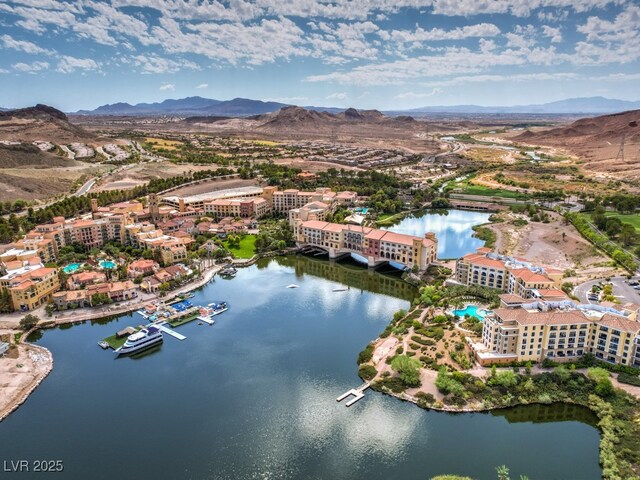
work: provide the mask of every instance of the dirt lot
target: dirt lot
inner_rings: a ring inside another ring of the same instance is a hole
[[[152,179],[161,178],[167,178],[179,175],[187,174],[198,171],[207,170],[215,170],[219,166],[214,164],[202,166],[192,165],[177,165],[171,162],[155,162],[140,164],[117,172],[102,179],[99,184],[93,190],[97,191],[132,188],[136,186],[145,184]]]
[[[503,254],[523,257],[534,263],[555,267],[563,270],[572,269],[578,270],[580,277],[588,278],[594,275],[605,276],[612,274],[618,270],[610,266],[611,261],[596,249],[579,234],[572,225],[565,225],[564,220],[561,216],[550,211],[551,223],[530,222],[523,226],[515,226],[509,222],[516,218],[525,218],[511,213],[500,214],[505,218],[505,222],[488,225],[497,235],[495,250]]]
[[[0,392],[0,421],[25,400],[31,392],[42,380],[48,374],[52,367],[52,358],[50,352],[40,347],[28,345],[21,345],[11,349],[5,357],[0,359]]]

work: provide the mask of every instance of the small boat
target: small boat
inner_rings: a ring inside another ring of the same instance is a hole
[[[233,277],[237,274],[237,269],[233,267],[228,267],[220,271],[220,275],[222,276],[226,276]]]
[[[346,291],[349,289],[345,288],[335,288],[331,291],[335,292],[339,292]]]
[[[107,349],[109,348],[109,344],[106,341],[102,340],[104,341],[101,341],[97,344],[103,349]]]
[[[129,336],[123,345],[119,348],[115,350],[116,356],[127,354],[143,350],[151,347],[163,341],[163,336],[161,331],[155,326],[149,326]]]
[[[228,310],[228,305],[226,302],[222,302],[218,303],[213,302],[209,304],[208,305],[208,306],[212,311],[211,317],[212,316],[218,315]]]
[[[299,285],[293,284],[291,284],[286,287],[286,288],[290,289],[299,288]]]

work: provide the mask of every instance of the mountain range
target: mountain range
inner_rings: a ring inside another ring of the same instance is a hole
[[[81,115],[151,116],[156,115],[189,115],[212,116],[237,116],[258,115],[276,111],[288,105],[277,102],[266,102],[258,100],[239,98],[225,101],[194,96],[181,99],[169,99],[155,103],[140,103],[133,105],[126,103],[119,103],[103,105],[93,110],[80,110],[74,114]]]
[[[274,112],[289,105],[284,103],[240,98],[229,100],[218,100],[195,96],[181,99],[170,99],[155,103],[140,103],[133,105],[126,103],[107,104],[92,110],[81,110],[74,113],[78,115],[152,116],[157,115],[218,116],[250,116]],[[407,110],[396,110],[393,114],[447,113],[470,114],[496,114],[519,113],[554,114],[595,114],[612,113],[640,108],[640,101],[635,102],[597,97],[585,97],[568,99],[542,104],[511,106],[484,106],[474,105],[428,106]],[[341,113],[347,109],[331,107],[307,106],[306,110],[334,113]]]
[[[468,105],[444,106],[427,106],[409,110],[409,113],[464,113],[468,114],[509,113],[565,114],[597,114],[612,113],[630,110],[640,109],[640,101],[629,101],[610,99],[598,96],[591,97],[572,98],[548,103],[513,106],[490,106]]]

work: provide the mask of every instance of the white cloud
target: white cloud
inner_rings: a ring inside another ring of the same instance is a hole
[[[175,84],[165,83],[159,87],[160,92],[161,91],[174,91],[175,89]]]
[[[483,75],[461,76],[445,80],[426,82],[423,84],[428,87],[458,86],[463,84],[476,83],[505,82],[545,81],[555,80],[553,81],[573,80],[579,77],[576,73],[569,72],[565,73],[539,73],[525,74],[503,75]]]
[[[194,62],[181,59],[169,59],[153,54],[149,55],[139,55],[132,57],[132,61],[135,66],[140,68],[141,72],[146,74],[161,73],[174,73],[183,69],[196,70],[200,69],[199,65]]]
[[[200,84],[195,88],[200,89],[204,89],[208,88],[209,85],[207,83],[204,83]]]
[[[407,92],[399,94],[393,98],[401,100],[414,99],[418,99],[427,98],[438,94],[443,92],[443,90],[439,88],[433,88],[431,92],[416,93],[414,92]]]
[[[78,58],[70,56],[62,56],[59,61],[56,70],[61,73],[70,73],[79,70],[86,71],[99,70],[99,66],[97,62],[92,59],[86,58]]]
[[[327,100],[345,100],[347,97],[348,96],[346,92],[336,92],[331,94],[326,97]]]
[[[386,32],[380,36],[385,40],[388,39],[402,44],[406,44],[448,40],[459,40],[472,37],[492,37],[500,34],[500,30],[496,25],[488,23],[483,23],[479,24],[466,26],[449,30],[445,30],[440,28],[434,28],[427,30],[417,27],[414,31],[402,30],[393,30],[387,34]]]
[[[12,66],[13,70],[24,73],[33,73],[48,69],[49,67],[49,62],[36,61],[29,64],[25,63],[17,63]]]
[[[562,40],[562,36],[561,29],[548,26],[548,25],[542,25],[543,33],[546,37],[549,37],[552,43],[560,43]]]
[[[9,35],[5,34],[5,35],[0,36],[0,40],[4,48],[16,50],[31,54],[42,54],[51,55],[55,53],[55,51],[43,48],[30,41],[18,40],[15,39]]]

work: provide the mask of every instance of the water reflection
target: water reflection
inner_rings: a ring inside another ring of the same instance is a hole
[[[458,210],[429,211],[405,218],[395,225],[383,228],[395,232],[423,237],[426,232],[435,232],[438,239],[438,258],[445,259],[458,258],[477,249],[483,245],[483,241],[473,237],[473,226],[487,223],[491,214],[487,213]]]
[[[214,281],[194,295],[194,304],[224,299],[232,306],[210,328],[193,322],[178,328],[188,338],[182,342],[167,336],[161,347],[134,361],[117,361],[95,343],[125,326],[142,323],[139,316],[125,316],[105,325],[85,323],[66,330],[47,329],[39,343],[53,350],[55,369],[19,410],[0,424],[0,440],[5,458],[63,458],[66,470],[57,478],[216,479],[423,479],[447,472],[494,480],[496,466],[507,462],[516,478],[521,473],[533,478],[599,479],[597,430],[579,421],[583,413],[566,410],[567,422],[531,423],[551,416],[537,405],[533,413],[518,410],[474,415],[450,415],[427,411],[373,391],[349,409],[335,397],[358,385],[356,358],[359,351],[386,326],[394,311],[409,305],[393,293],[412,299],[414,292],[397,278],[382,276],[359,267],[301,257],[288,257],[262,261],[258,265],[240,270],[235,279]],[[347,285],[348,290],[334,293],[333,288]],[[299,285],[298,289],[286,289],[291,282]]]

